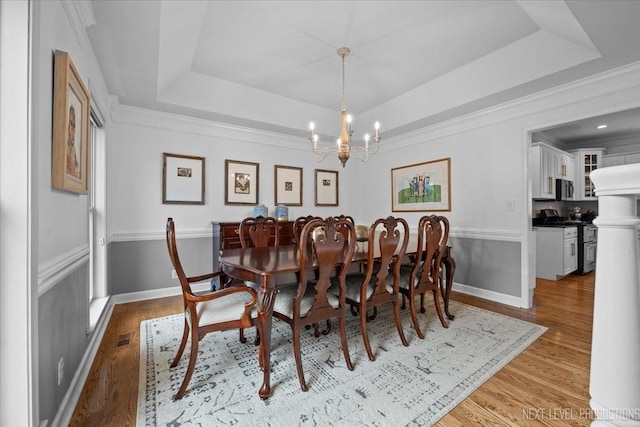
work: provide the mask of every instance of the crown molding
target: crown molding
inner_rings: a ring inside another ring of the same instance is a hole
[[[588,77],[510,101],[457,117],[407,133],[395,136],[386,141],[386,147],[392,145],[394,149],[407,147],[479,128],[488,126],[569,105],[594,99],[614,93],[627,91],[631,89],[640,89],[640,61],[612,70]],[[640,106],[640,98],[634,100],[590,111],[588,115],[582,115],[571,119],[563,118],[558,124],[593,116],[600,115]]]
[[[308,151],[308,145],[300,143],[305,139],[285,134],[277,133],[202,119],[121,104],[116,100],[111,101],[111,116],[114,122],[119,123],[165,129],[168,130],[233,140],[245,143],[251,143],[289,149],[297,149],[301,151]]]
[[[86,28],[95,24],[96,22],[93,10],[90,1],[86,0],[59,0],[71,25],[71,27],[78,42],[81,47],[90,46],[89,39],[86,30]]]

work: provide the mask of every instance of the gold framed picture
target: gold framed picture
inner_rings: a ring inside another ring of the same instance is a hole
[[[450,157],[436,160],[399,167],[391,169],[392,212],[425,211],[451,211]]]
[[[53,117],[52,182],[53,188],[80,194],[87,194],[89,182],[89,171],[90,99],[90,95],[68,53],[56,50],[54,64]]]

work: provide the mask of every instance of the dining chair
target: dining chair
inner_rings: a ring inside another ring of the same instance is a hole
[[[400,296],[399,290],[400,268],[401,264],[396,260],[401,260],[405,254],[409,239],[409,226],[405,219],[390,216],[374,221],[368,229],[368,238],[367,259],[364,272],[350,273],[346,275],[346,303],[359,314],[361,331],[369,359],[374,362],[376,358],[372,351],[367,330],[367,322],[374,319],[377,314],[377,307],[384,304],[391,304],[397,329],[404,347],[409,345],[404,334],[400,318]],[[338,288],[334,286],[328,290],[336,296]],[[369,317],[367,313],[373,308],[373,315]]]
[[[258,247],[279,246],[280,236],[280,229],[278,221],[273,217],[256,216],[258,217],[247,217],[242,220],[239,226],[241,247],[243,248]],[[260,284],[249,281],[245,281],[245,285],[252,288],[257,291]],[[254,342],[255,346],[260,344],[260,338],[258,330],[256,327],[256,336]],[[246,339],[244,335],[244,329],[240,328],[240,341],[244,343]]]
[[[310,215],[305,216],[301,216],[295,219],[293,225],[293,244],[298,244],[302,230],[305,224],[314,219],[322,219],[322,217]]]
[[[416,253],[412,266],[401,266],[400,271],[400,283],[399,290],[402,295],[407,298],[414,328],[421,339],[425,337],[419,326],[415,304],[415,297],[420,295],[421,299],[420,312],[425,313],[424,300],[426,292],[431,291],[433,294],[435,309],[443,327],[448,328],[448,323],[445,321],[440,303],[442,297],[441,277],[442,257],[445,252],[449,229],[449,222],[445,216],[430,215],[420,218],[418,228],[418,241]]]
[[[240,240],[242,248],[256,247],[279,246],[280,236],[280,229],[278,221],[273,217],[267,217],[260,216],[256,217],[247,217],[242,220],[239,227],[240,233]]]
[[[189,336],[191,340],[191,351],[187,369],[180,388],[174,397],[175,400],[181,399],[184,395],[194,370],[198,351],[199,342],[210,332],[249,327],[257,323],[257,294],[254,289],[247,287],[225,287],[219,290],[203,293],[194,293],[191,287],[192,283],[202,282],[220,276],[220,280],[229,279],[222,271],[198,276],[187,277],[181,263],[177,249],[175,227],[173,219],[168,217],[166,228],[166,240],[169,254],[173,267],[176,272],[181,286],[184,305],[184,326],[182,339],[177,353],[170,366],[173,368],[177,366],[185,349]],[[225,286],[231,281],[227,280]]]
[[[303,228],[298,246],[300,273],[298,283],[280,288],[274,303],[273,316],[291,325],[293,337],[293,346],[297,372],[302,391],[308,390],[304,377],[300,349],[300,333],[303,326],[316,324],[320,321],[339,318],[339,330],[343,354],[347,368],[353,370],[346,338],[345,324],[346,302],[345,277],[355,249],[355,233],[353,225],[348,221],[329,217],[325,219],[315,219],[308,222]],[[337,264],[341,266],[337,282],[339,290],[338,296],[328,293],[328,289],[332,285],[331,278]],[[308,273],[310,268],[316,268],[318,274],[311,277]],[[347,235],[347,242],[345,246],[345,235],[341,227],[346,227],[349,231]]]

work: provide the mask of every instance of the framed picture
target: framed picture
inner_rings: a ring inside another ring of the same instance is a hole
[[[338,206],[338,171],[325,170],[315,169],[315,206]]]
[[[255,163],[231,160],[226,159],[225,162],[225,205],[256,205],[259,201],[259,164]]]
[[[89,182],[89,143],[90,121],[90,95],[68,53],[56,50],[54,64],[53,115],[52,182],[54,188],[80,194],[87,194]]]
[[[204,204],[205,186],[205,157],[200,157],[167,153],[163,153],[163,204]]]
[[[391,169],[392,212],[423,211],[451,211],[450,164],[450,157],[437,160],[395,168]]]
[[[302,178],[303,172],[302,168],[288,166],[276,165],[274,166],[275,188],[275,205],[302,206]]]

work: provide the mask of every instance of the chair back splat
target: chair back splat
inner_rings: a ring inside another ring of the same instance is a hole
[[[278,221],[273,217],[265,217],[260,216],[256,217],[247,217],[241,222],[239,227],[241,244],[243,248],[252,247],[257,247],[278,246],[280,239],[280,229]]]

